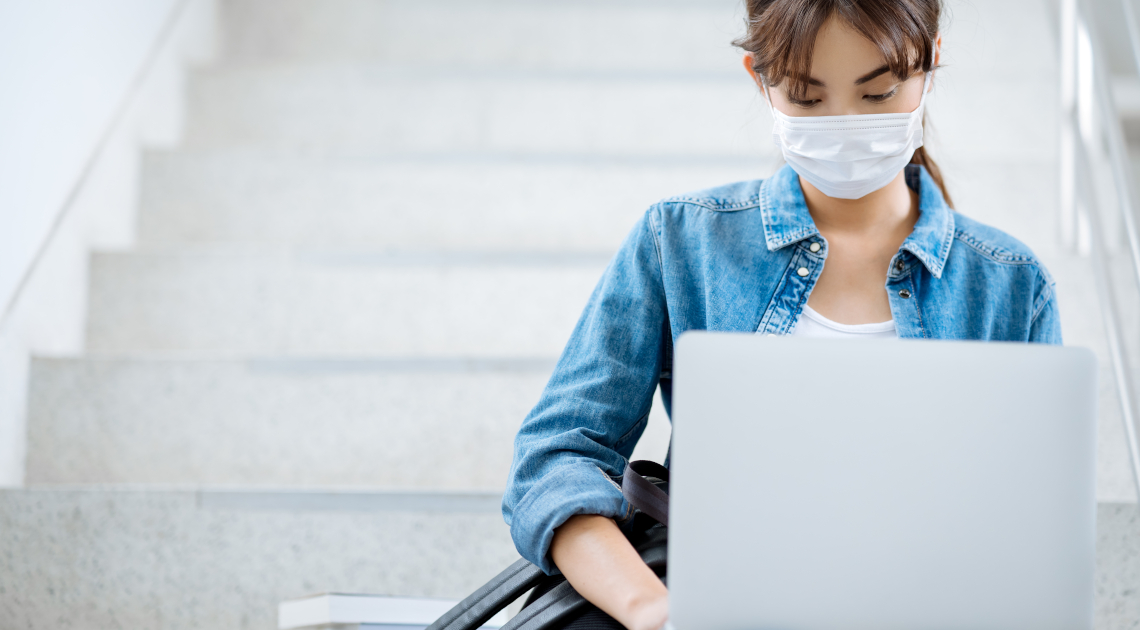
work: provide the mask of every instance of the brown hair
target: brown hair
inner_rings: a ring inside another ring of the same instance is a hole
[[[732,43],[753,55],[753,70],[770,86],[779,85],[785,78],[789,80],[788,92],[791,97],[802,99],[807,89],[817,33],[831,17],[838,16],[879,48],[890,71],[901,80],[906,80],[916,71],[930,72],[934,67],[934,51],[942,10],[942,0],[745,0],[748,15],[746,35]],[[953,207],[940,170],[922,146],[914,152],[911,163],[924,166],[941,190],[948,204]]]

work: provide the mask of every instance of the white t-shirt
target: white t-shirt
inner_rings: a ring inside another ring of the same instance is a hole
[[[879,339],[897,339],[897,332],[893,319],[885,322],[853,325],[835,322],[823,316],[809,306],[805,304],[795,327],[791,334],[794,336],[820,338]]]

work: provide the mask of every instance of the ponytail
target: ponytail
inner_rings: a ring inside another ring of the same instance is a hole
[[[927,152],[925,146],[916,149],[911,160],[910,164],[919,165],[925,167],[931,177],[939,188],[946,203],[952,210],[954,207],[952,200],[946,188],[943,176],[939,167]]]

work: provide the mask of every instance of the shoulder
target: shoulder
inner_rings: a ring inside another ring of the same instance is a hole
[[[1011,282],[1031,284],[1037,310],[1053,296],[1055,281],[1044,264],[1029,246],[1003,231],[954,211],[954,245],[951,249],[950,259],[956,259],[959,264],[982,272],[986,278],[998,276],[1006,278]]]
[[[970,254],[983,260],[997,265],[1024,266],[1038,272],[1049,285],[1053,285],[1053,279],[1044,265],[1030,247],[1014,237],[999,229],[985,224],[954,211],[954,241],[965,246],[964,250]]]
[[[672,210],[701,210],[717,212],[731,212],[757,208],[761,205],[761,198],[765,180],[759,179],[731,183],[666,198],[655,204],[656,208]]]
[[[963,244],[975,254],[999,264],[1037,266],[1043,268],[1043,266],[1030,247],[1003,231],[970,218],[954,211],[954,240]]]
[[[764,198],[767,180],[758,179],[731,183],[665,198],[650,207],[646,215],[646,221],[660,248],[671,251],[685,259],[730,253],[740,247],[742,243],[753,243],[764,240],[764,208],[768,207]]]

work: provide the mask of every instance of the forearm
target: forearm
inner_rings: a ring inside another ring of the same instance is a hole
[[[555,530],[550,553],[555,564],[579,594],[631,630],[658,630],[666,621],[668,610],[666,587],[640,557],[612,519],[595,515],[576,515]]]

